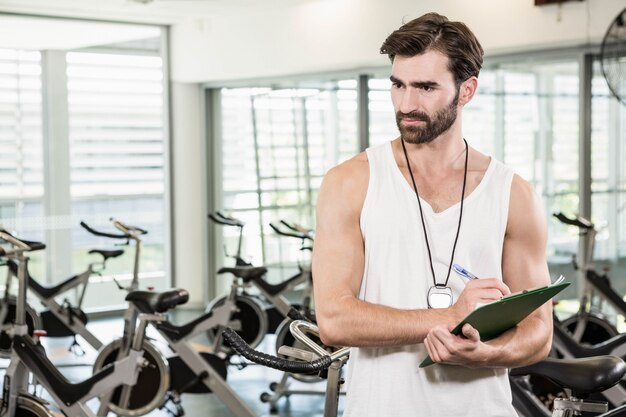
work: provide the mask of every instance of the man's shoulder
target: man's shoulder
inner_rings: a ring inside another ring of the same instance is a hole
[[[366,152],[362,152],[328,170],[326,176],[344,180],[353,178],[357,180],[364,176],[367,177],[369,170],[369,164]]]
[[[366,152],[361,152],[353,157],[337,165],[329,170],[326,174],[323,183],[322,188],[335,193],[339,193],[344,196],[357,197],[366,192],[369,179],[369,165]]]

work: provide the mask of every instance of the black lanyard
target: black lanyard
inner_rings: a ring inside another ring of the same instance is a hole
[[[465,145],[465,158],[463,184],[461,198],[459,219],[455,238],[452,251],[451,258],[445,282],[443,284],[439,284],[436,279],[433,264],[431,251],[427,234],[420,198],[409,160],[404,141],[401,137],[402,147],[414,190],[417,198],[424,235],[429,257],[430,266],[433,279],[434,287],[443,289],[447,288],[447,283],[448,283],[454,258],[455,251],[458,240],[462,219],[464,198],[466,186],[468,166],[468,146],[467,141],[463,138]],[[450,293],[450,306],[452,303],[451,291]]]

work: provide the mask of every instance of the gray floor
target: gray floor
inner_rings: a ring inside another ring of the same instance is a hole
[[[277,411],[271,414],[269,404],[261,402],[260,397],[263,392],[270,392],[269,387],[270,383],[280,381],[283,373],[257,365],[251,365],[241,369],[231,365],[228,370],[228,382],[240,398],[251,407],[258,416],[303,417],[312,417],[323,416],[324,408],[324,397],[325,383],[305,383],[289,378],[289,389],[297,390],[315,391],[319,393],[312,395],[294,394],[277,402]],[[67,351],[73,338],[46,338],[44,343],[49,356],[67,378],[72,381],[79,381],[90,376],[97,353],[86,342],[80,341],[86,352],[84,356],[79,357]],[[213,394],[184,394],[181,398],[186,417],[237,417]],[[90,330],[106,343],[120,336],[122,332],[123,321],[119,318],[93,320],[89,325]],[[173,322],[183,323],[201,313],[187,310],[178,312],[172,318]],[[273,353],[274,336],[269,334],[258,349]],[[145,415],[152,417],[173,416],[166,409],[157,409]],[[200,346],[207,344],[207,339],[203,336],[193,341]],[[8,364],[8,360],[0,360],[0,366],[4,369]],[[344,397],[340,401],[340,416]],[[149,336],[157,336],[154,332]],[[94,409],[98,402],[94,402]]]

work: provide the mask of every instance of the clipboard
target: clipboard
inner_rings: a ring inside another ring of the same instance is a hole
[[[450,333],[456,335],[461,334],[461,330],[464,324],[469,323],[479,331],[481,341],[486,341],[496,337],[515,326],[532,312],[570,285],[569,281],[561,283],[527,290],[506,296],[501,299],[478,307],[462,320]],[[429,355],[420,363],[419,367],[422,368],[434,364]]]

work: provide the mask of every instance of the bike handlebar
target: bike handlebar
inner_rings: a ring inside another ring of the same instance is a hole
[[[216,213],[209,213],[208,216],[209,218],[217,223],[224,225],[233,226],[244,228],[245,222],[231,216],[228,216],[219,211],[214,212]]]
[[[112,221],[114,226],[124,234],[115,234],[106,232],[102,232],[94,229],[88,225],[83,221],[80,222],[80,225],[89,232],[94,235],[104,237],[116,239],[131,239],[136,237],[136,234],[147,234],[147,231],[138,227],[134,226],[127,225],[115,219],[111,218],[110,220]]]
[[[231,328],[226,328],[221,335],[224,339],[234,350],[245,358],[255,363],[260,364],[275,369],[286,372],[295,373],[312,373],[319,372],[327,368],[331,365],[332,361],[331,357],[327,355],[321,357],[310,362],[294,361],[267,354],[253,349]]]
[[[41,242],[31,241],[26,240],[18,238],[14,236],[5,229],[0,226],[0,239],[4,240],[17,249],[12,251],[4,248],[0,247],[0,256],[9,255],[15,253],[19,251],[34,251],[38,250],[45,249],[45,244]]]
[[[565,224],[576,226],[582,229],[593,229],[594,227],[593,223],[589,220],[585,218],[579,216],[575,218],[570,218],[560,212],[553,214],[558,220]]]
[[[83,221],[82,222],[81,220],[80,225],[89,232],[94,235],[104,237],[119,239],[127,239],[131,237],[130,234],[115,234],[97,231],[89,226]]]
[[[269,223],[270,226],[277,234],[289,237],[293,237],[301,239],[307,239],[313,241],[313,237],[311,235],[312,231],[305,228],[301,226],[289,223],[284,220],[280,220],[280,223],[291,230],[291,232],[287,231],[281,229],[281,227],[274,223]]]
[[[110,218],[110,221],[112,221],[115,227],[124,233],[131,235],[135,232],[139,234],[144,235],[148,233],[149,232],[145,230],[136,226],[129,225],[122,222],[113,218]]]

